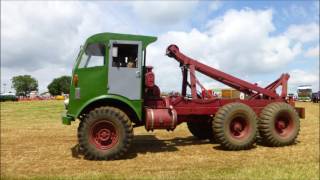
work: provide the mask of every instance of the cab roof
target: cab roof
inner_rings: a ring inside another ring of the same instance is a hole
[[[146,46],[153,42],[157,41],[157,37],[151,36],[138,35],[126,34],[113,33],[107,32],[103,32],[105,33],[101,33],[93,35],[86,40],[86,44],[97,42],[107,42],[110,40],[121,40],[142,41],[142,44],[143,48],[146,48]]]

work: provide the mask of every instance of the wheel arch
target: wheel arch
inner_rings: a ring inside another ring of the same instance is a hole
[[[116,95],[104,95],[92,99],[84,104],[80,109],[76,115],[78,118],[83,115],[86,114],[93,109],[98,107],[105,106],[110,106],[118,108],[124,111],[132,121],[132,122],[137,123],[141,123],[141,119],[142,115],[141,114],[142,104],[138,105],[130,100],[124,97]]]

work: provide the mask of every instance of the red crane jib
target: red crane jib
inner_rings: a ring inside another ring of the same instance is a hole
[[[181,66],[186,66],[192,71],[193,68],[197,71],[220,82],[240,91],[252,96],[252,98],[256,98],[260,94],[267,98],[277,99],[280,98],[285,98],[287,95],[287,82],[289,78],[289,74],[282,74],[281,77],[269,85],[265,88],[259,87],[257,84],[253,84],[218,70],[212,67],[206,65],[185,55],[179,51],[179,48],[175,45],[170,45],[167,49],[166,54],[181,63]],[[275,89],[281,85],[282,87],[282,92],[280,97],[276,92]]]

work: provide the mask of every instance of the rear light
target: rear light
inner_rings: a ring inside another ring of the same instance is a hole
[[[76,74],[74,74],[73,79],[73,84],[76,88],[78,85],[78,80],[79,82],[78,75]]]

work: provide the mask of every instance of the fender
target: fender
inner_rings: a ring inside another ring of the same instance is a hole
[[[98,101],[113,102],[120,102],[125,104],[129,106],[135,113],[137,117],[141,120],[142,118],[142,100],[131,100],[125,97],[119,95],[111,94],[107,94],[109,95],[104,95],[98,96],[89,100],[84,103],[83,104],[76,113],[76,117],[78,117],[80,116],[82,111],[91,104],[92,104]]]

